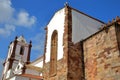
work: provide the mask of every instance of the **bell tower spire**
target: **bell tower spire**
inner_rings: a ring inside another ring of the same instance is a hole
[[[22,36],[18,37],[16,36],[14,41],[10,43],[10,45],[8,51],[8,55],[5,61],[4,65],[3,76],[3,80],[5,80],[10,77],[13,76],[15,71],[14,70],[17,66],[18,65],[20,60],[23,60],[21,61],[25,64],[29,64],[30,62],[30,54],[32,45],[32,41],[29,42],[31,43],[27,43],[24,37]]]

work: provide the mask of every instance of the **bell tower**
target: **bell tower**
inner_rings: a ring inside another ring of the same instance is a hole
[[[18,64],[20,60],[22,60],[24,64],[29,64],[30,62],[30,55],[32,44],[31,40],[30,43],[27,43],[23,36],[21,36],[18,38],[17,36],[13,42],[11,42],[8,50],[8,55],[3,65],[4,65],[3,75],[2,80],[4,80],[14,75],[14,70]]]

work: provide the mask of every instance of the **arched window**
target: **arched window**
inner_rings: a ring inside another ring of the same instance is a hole
[[[58,34],[56,30],[55,30],[52,35],[51,40],[51,48],[50,61],[50,76],[52,76],[56,75],[57,69],[57,54],[58,40]]]
[[[24,47],[22,45],[20,48],[20,55],[23,55],[24,53]]]

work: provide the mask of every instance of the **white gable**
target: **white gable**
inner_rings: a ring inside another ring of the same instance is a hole
[[[58,51],[59,49],[57,57],[58,60],[62,58],[63,56],[63,38],[64,28],[65,14],[65,8],[64,8],[60,10],[56,13],[55,14],[48,25],[47,26],[48,30],[48,34],[47,37],[48,35],[47,39],[46,52],[46,58],[45,62],[49,62],[50,60],[50,56],[51,42],[51,37],[55,29],[58,33]]]
[[[27,43],[24,37],[22,36],[20,36],[17,40],[21,42]]]

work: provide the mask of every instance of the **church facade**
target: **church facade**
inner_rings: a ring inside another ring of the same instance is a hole
[[[10,44],[10,46],[7,59],[5,60],[3,74],[2,80],[120,80],[120,27],[120,18],[118,17],[111,22],[107,24],[86,14],[79,11],[67,5],[65,7],[55,13],[51,20],[45,29],[46,31],[46,36],[45,41],[44,54],[33,62],[30,62],[30,53],[32,45],[31,40],[28,44],[22,35],[18,38],[16,37],[14,41]]]

